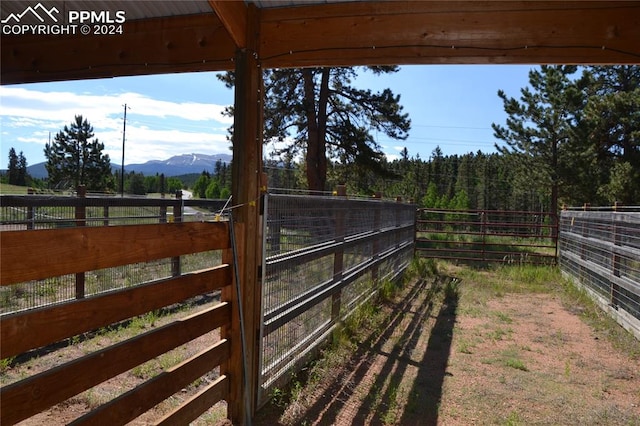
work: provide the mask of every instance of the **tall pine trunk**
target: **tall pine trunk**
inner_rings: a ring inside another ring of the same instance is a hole
[[[305,98],[304,100],[305,112],[308,125],[308,137],[306,159],[306,169],[308,186],[310,191],[325,191],[327,168],[326,143],[327,108],[329,93],[329,84],[330,68],[323,68],[321,76],[320,91],[318,101],[318,108],[316,112],[314,75],[312,69],[303,69],[304,89]]]

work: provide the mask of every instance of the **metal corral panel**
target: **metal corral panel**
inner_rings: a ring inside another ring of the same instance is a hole
[[[561,271],[589,293],[600,306],[625,328],[640,338],[640,212],[624,211],[563,211],[561,216],[559,246]]]
[[[265,198],[264,235],[264,256],[261,312],[260,369],[258,405],[265,403],[274,388],[287,382],[295,371],[303,365],[326,338],[337,323],[374,295],[383,281],[397,279],[408,265],[413,256],[415,229],[415,205],[377,200],[352,200],[336,197],[300,196],[268,194]]]

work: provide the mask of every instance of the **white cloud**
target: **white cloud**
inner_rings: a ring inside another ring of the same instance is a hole
[[[5,116],[20,117],[33,120],[67,120],[78,114],[89,117],[95,128],[106,117],[114,116],[121,117],[123,112],[123,105],[128,104],[131,113],[141,116],[161,118],[173,117],[191,121],[214,121],[228,125],[233,122],[233,118],[222,115],[226,105],[190,102],[172,102],[153,99],[138,93],[130,92],[111,95],[105,95],[79,94],[71,92],[46,92],[22,88],[6,87],[0,87],[0,115]]]
[[[227,129],[233,122],[233,118],[222,115],[226,105],[192,102],[175,102],[155,99],[139,93],[131,92],[102,95],[64,91],[43,91],[20,87],[0,86],[0,118],[2,122],[3,139],[8,146],[15,145],[16,149],[28,151],[29,164],[34,164],[44,160],[42,149],[47,141],[65,126],[71,123],[75,115],[81,114],[91,122],[96,137],[105,145],[105,151],[114,162],[120,162],[122,153],[123,107],[125,103],[129,106],[127,113],[125,163],[139,163],[154,159],[162,160],[178,154],[191,153],[229,153],[229,143],[226,139]]]
[[[385,154],[387,161],[392,162],[401,158],[399,155],[393,154],[387,154],[389,153]]]
[[[143,163],[150,160],[163,160],[177,154],[192,153],[229,153],[229,144],[224,134],[219,134],[196,132],[183,132],[176,130],[153,130],[137,127],[128,126],[126,130],[125,153],[125,163]],[[105,145],[105,150],[110,156],[112,160],[121,163],[122,147],[122,133],[117,131],[104,133],[102,141]]]

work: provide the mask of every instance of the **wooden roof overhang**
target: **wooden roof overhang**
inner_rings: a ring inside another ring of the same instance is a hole
[[[64,1],[65,10],[125,10],[126,19],[122,35],[0,35],[0,83],[7,84],[182,72],[232,70],[235,48],[247,48],[249,37],[254,38],[255,54],[263,67],[343,66],[385,64],[544,64],[548,63],[607,64],[640,63],[640,1],[357,1],[353,2],[283,1],[234,2],[222,0],[184,2]],[[3,19],[11,12],[20,12],[35,1],[3,1],[0,7]],[[250,12],[255,23],[252,34],[247,33]]]

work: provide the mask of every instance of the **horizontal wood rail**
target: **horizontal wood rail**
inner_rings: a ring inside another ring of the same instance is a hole
[[[7,285],[15,283],[95,270],[129,264],[230,247],[228,225],[224,222],[190,222],[158,225],[130,225],[102,227],[87,227],[23,231],[7,231],[2,233],[0,244],[2,251],[2,268],[0,268],[0,285]],[[45,255],[53,249],[56,255]]]
[[[223,399],[229,394],[230,384],[229,378],[225,375],[223,375],[206,387],[196,395],[192,397],[180,408],[174,410],[158,422],[158,426],[164,426],[180,424],[188,424],[217,402]]]
[[[3,387],[0,391],[0,423],[5,424],[13,424],[83,391],[198,337],[210,331],[227,324],[230,313],[229,305],[224,303],[192,316],[172,323],[62,365],[13,384]],[[179,391],[183,386],[174,390]],[[139,413],[132,418],[138,417]]]
[[[197,271],[80,299],[0,316],[0,358],[5,359],[128,319],[222,289],[223,301],[189,315],[107,347],[100,349],[0,388],[0,424],[9,425],[22,421],[97,385],[210,332],[231,327],[232,305],[224,299],[233,281],[231,247],[228,224],[224,222],[188,223],[66,228],[62,229],[1,232],[0,247],[2,251],[1,284],[5,285],[69,274],[214,250],[223,250],[224,263]],[[123,424],[134,419],[220,365],[221,377],[160,420],[166,424],[196,418],[218,401],[229,398],[231,382],[224,372],[231,355],[232,347],[229,334],[222,333],[221,340],[143,383],[76,419],[72,424]],[[56,256],[42,256],[53,249]]]
[[[0,359],[17,355],[31,349],[37,348],[66,338],[107,326],[116,322],[185,300],[192,297],[219,289],[231,281],[231,266],[221,265],[214,268],[148,284],[142,286],[66,303],[8,315],[0,321],[0,331],[2,346],[0,346]]]
[[[229,358],[229,344],[227,340],[222,340],[217,344],[164,372],[136,388],[101,406],[71,423],[73,425],[95,425],[98,419],[103,424],[123,424],[134,419],[191,383],[211,370],[211,366],[218,365]]]

